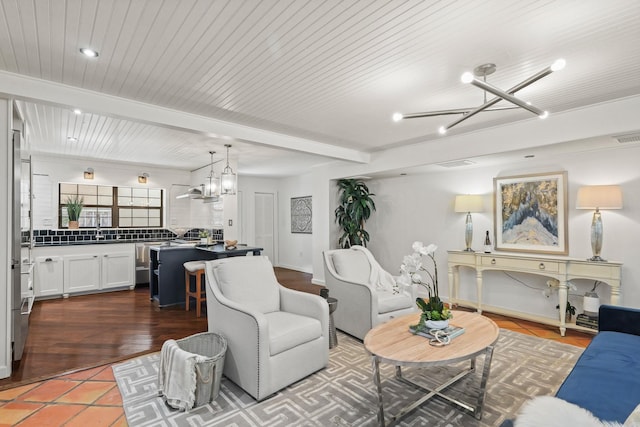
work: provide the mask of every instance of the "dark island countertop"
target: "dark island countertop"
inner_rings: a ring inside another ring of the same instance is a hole
[[[222,243],[211,245],[197,245],[191,242],[172,241],[159,245],[150,246],[150,270],[149,285],[150,299],[156,303],[159,307],[163,307],[172,305],[185,304],[185,276],[183,264],[189,261],[205,261],[238,256],[244,256],[251,252],[254,256],[260,254],[263,248],[244,245],[239,245],[234,249],[226,249]]]
[[[239,244],[234,248],[226,249],[222,243],[211,245],[195,245],[196,249],[222,255],[234,256],[235,255],[245,255],[251,251],[254,255],[259,255],[263,248],[259,247],[255,247]]]

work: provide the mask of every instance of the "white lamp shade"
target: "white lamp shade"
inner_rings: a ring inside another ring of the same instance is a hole
[[[483,212],[484,208],[483,197],[480,195],[457,195],[455,199],[454,211],[459,213],[472,212]]]
[[[595,186],[584,186],[579,188],[577,195],[576,208],[579,209],[587,209],[591,210],[598,209],[621,209],[623,206],[622,194],[620,186],[616,185],[599,185]]]

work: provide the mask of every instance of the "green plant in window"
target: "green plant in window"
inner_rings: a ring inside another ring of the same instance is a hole
[[[69,221],[78,221],[83,207],[83,198],[76,195],[74,196],[69,196],[66,200],[66,205]]]

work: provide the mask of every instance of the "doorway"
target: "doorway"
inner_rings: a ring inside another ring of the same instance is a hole
[[[277,265],[276,253],[275,228],[275,193],[255,193],[254,197],[255,213],[255,245],[263,248],[262,255],[266,255],[273,265]]]

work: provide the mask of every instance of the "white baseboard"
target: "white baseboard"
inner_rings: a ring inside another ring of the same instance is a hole
[[[6,365],[2,365],[4,366],[0,366],[0,379],[8,378],[11,374],[11,372],[8,366]]]
[[[278,267],[288,269],[305,273],[310,274],[314,273],[312,271],[312,270],[305,269],[298,266],[294,266],[286,264],[279,264]]]

